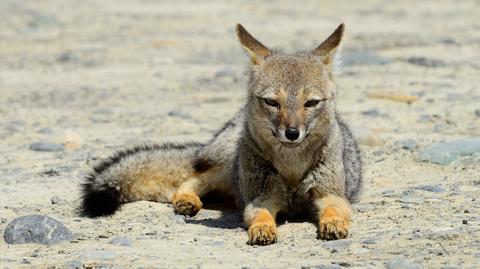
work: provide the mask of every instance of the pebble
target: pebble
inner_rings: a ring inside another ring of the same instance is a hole
[[[460,236],[462,234],[462,230],[458,228],[432,228],[427,235],[427,239],[434,240],[442,241],[447,240],[457,240]]]
[[[191,116],[184,112],[177,110],[173,110],[169,112],[168,111],[168,116],[181,118],[186,119],[191,119]]]
[[[381,241],[377,238],[371,237],[373,238],[368,238],[363,240],[362,243],[365,244],[376,244],[380,242]]]
[[[440,60],[427,58],[425,57],[409,57],[407,60],[408,63],[420,66],[431,68],[442,67],[446,65],[446,63]]]
[[[58,144],[45,142],[36,142],[38,143],[34,143],[30,144],[29,149],[34,151],[47,152],[55,152],[62,151],[64,150],[64,146],[62,144]]]
[[[362,51],[353,50],[349,51],[344,51],[341,56],[341,61],[342,65],[346,66],[361,65],[384,65],[390,63],[391,61],[390,59],[380,56],[372,51]]]
[[[129,238],[123,237],[115,237],[117,238],[113,238],[109,243],[113,245],[122,246],[131,247],[133,243],[133,240]]]
[[[95,249],[91,250],[88,250],[84,251],[81,255],[83,258],[97,260],[106,260],[108,261],[115,260],[117,256],[118,255],[114,252],[109,250],[101,249]]]
[[[441,165],[447,165],[459,160],[461,157],[477,155],[480,155],[480,138],[472,138],[470,139],[463,139],[446,142],[438,143],[431,146],[421,151],[416,158],[417,161],[424,162],[429,162]]]
[[[50,199],[52,205],[57,204],[60,202],[60,198],[57,196],[55,196]]]
[[[213,241],[209,243],[210,246],[217,247],[224,247],[224,241]]]
[[[73,236],[72,232],[60,222],[54,219],[44,215],[29,215],[17,218],[11,221],[7,226],[4,233],[4,236],[6,243],[11,244],[36,243],[49,245],[66,240],[71,240]]]
[[[437,193],[444,192],[445,190],[445,189],[438,185],[423,185],[415,187],[415,189],[431,192]]]
[[[414,150],[417,146],[417,144],[415,140],[411,139],[407,139],[405,140],[397,141],[396,140],[395,145],[399,146],[403,149],[408,150]]]
[[[37,129],[37,133],[44,134],[52,134],[53,132],[51,128],[42,128],[38,130]]]
[[[421,269],[424,267],[419,264],[415,263],[403,258],[396,258],[387,262],[386,267],[388,269]]]
[[[425,115],[421,115],[417,118],[417,122],[420,123],[427,123],[432,122],[434,121],[432,116],[431,115],[427,115],[423,114]]]
[[[342,240],[326,241],[323,243],[323,247],[333,252],[338,252],[341,250],[348,248],[352,243],[353,242],[349,239],[344,239]]]
[[[376,109],[372,109],[361,112],[361,114],[367,116],[376,117],[380,115],[380,111],[379,110],[375,108]]]
[[[474,111],[475,115],[475,116],[480,117],[480,109],[477,109]]]
[[[172,218],[175,222],[175,223],[180,224],[186,224],[185,219],[185,217],[181,215],[173,215]]]
[[[73,261],[69,261],[65,263],[64,264],[64,268],[71,269],[79,269],[83,268],[83,263],[81,261],[75,260],[71,260]]]

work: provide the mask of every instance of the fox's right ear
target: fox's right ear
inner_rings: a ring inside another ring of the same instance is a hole
[[[241,24],[236,24],[236,30],[237,36],[244,50],[249,54],[252,64],[256,65],[260,65],[264,63],[265,59],[272,54],[270,50],[252,36]]]

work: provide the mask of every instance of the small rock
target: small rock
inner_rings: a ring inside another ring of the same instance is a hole
[[[363,51],[354,50],[350,51],[345,51],[342,53],[341,60],[342,65],[348,66],[359,65],[384,65],[390,63],[391,61],[390,59],[380,56],[372,51]]]
[[[51,128],[42,128],[38,130],[37,129],[37,133],[44,134],[51,134],[53,132]]]
[[[234,68],[230,67],[226,66],[228,67],[223,67],[219,69],[216,71],[214,76],[217,78],[224,77],[235,77],[236,71]]]
[[[372,152],[373,155],[378,157],[379,156],[385,155],[383,154],[386,153],[382,150],[377,150]]]
[[[109,243],[113,245],[123,246],[130,247],[132,246],[133,242],[133,240],[129,238],[123,237],[116,237],[118,238],[113,238]]]
[[[224,241],[213,241],[209,243],[210,246],[217,247],[224,247]]]
[[[5,223],[8,221],[7,219],[2,217],[1,219],[0,217],[0,223],[4,224]]]
[[[364,244],[376,244],[380,242],[381,241],[377,238],[369,238],[365,239],[361,242]]]
[[[115,260],[117,256],[117,254],[112,251],[108,250],[100,249],[95,249],[91,250],[87,250],[82,253],[81,256],[87,259],[98,260],[109,260],[107,261]]]
[[[51,204],[54,204],[52,205],[57,204],[60,202],[60,198],[57,196],[55,196],[50,199],[51,200]]]
[[[178,110],[173,110],[169,112],[168,111],[168,116],[181,118],[186,119],[191,119],[191,116],[186,113],[183,112]]]
[[[380,115],[380,114],[379,110],[375,108],[376,109],[372,109],[361,112],[361,114],[367,116],[376,117]]]
[[[477,117],[480,117],[480,109],[476,109],[475,112],[474,112]]]
[[[421,190],[425,191],[438,193],[443,192],[446,190],[438,185],[422,185],[420,186],[415,187],[415,189]]]
[[[397,199],[396,202],[398,202],[406,204],[414,204],[419,205],[417,204],[422,204],[424,203],[424,199],[420,198],[410,197],[402,197],[404,198]]]
[[[468,220],[462,220],[462,224],[467,225],[468,225]]]
[[[480,155],[480,138],[473,138],[469,139],[463,139],[440,143],[435,144],[425,149],[419,153],[416,159],[418,161],[424,161],[433,163],[441,165],[447,165],[459,160],[462,157],[469,156],[473,156]]]
[[[442,241],[447,240],[456,240],[460,237],[463,232],[458,228],[433,228],[432,230],[431,228],[429,234],[426,235],[427,239],[434,240]]]
[[[61,144],[50,143],[44,142],[37,142],[39,143],[34,143],[30,144],[29,149],[34,151],[49,152],[55,152],[62,151],[64,150],[64,146]]]
[[[329,250],[334,252],[338,252],[341,250],[348,248],[352,243],[353,242],[349,239],[342,239],[344,240],[326,241],[322,244],[325,248]]]
[[[430,115],[421,115],[417,118],[417,122],[420,123],[427,123],[432,122],[434,121],[432,116]]]
[[[407,140],[396,141],[394,145],[401,146],[402,149],[409,150],[414,150],[416,148],[417,144],[415,140],[411,139],[405,139]]]
[[[420,66],[431,68],[441,67],[446,66],[446,63],[440,60],[427,58],[425,57],[411,57],[407,59],[407,61],[408,63]]]
[[[173,215],[172,219],[178,224],[186,224],[185,219],[185,217],[181,215]]]
[[[424,267],[420,265],[403,258],[397,258],[388,262],[387,261],[386,268],[389,269],[421,269]]]
[[[83,268],[83,263],[81,261],[75,260],[71,260],[73,261],[69,261],[65,263],[64,262],[64,267],[68,269],[79,269]]]
[[[26,216],[20,217],[13,220],[8,224],[4,232],[4,236],[6,243],[11,244],[36,243],[49,245],[66,240],[71,240],[73,236],[71,231],[60,222],[47,216],[41,215],[28,215]]]

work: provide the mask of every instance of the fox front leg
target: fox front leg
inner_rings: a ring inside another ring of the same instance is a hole
[[[314,204],[318,212],[318,223],[317,238],[324,240],[333,240],[346,238],[349,233],[350,218],[351,210],[348,200],[344,197],[332,194],[328,194],[323,197],[315,199]]]

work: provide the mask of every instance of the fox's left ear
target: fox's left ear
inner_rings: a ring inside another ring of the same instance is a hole
[[[333,33],[314,50],[312,54],[322,57],[322,61],[327,65],[332,64],[332,61],[333,62],[340,43],[342,39],[345,27],[343,23],[341,23]]]

